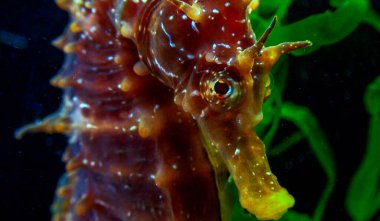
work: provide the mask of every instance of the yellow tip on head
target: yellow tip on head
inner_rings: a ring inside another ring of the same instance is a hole
[[[260,1],[261,0],[252,0],[249,4],[247,8],[247,14],[249,15],[250,13],[258,8]]]
[[[203,14],[202,7],[198,4],[197,3],[190,5],[187,3],[183,1],[179,0],[166,0],[176,6],[179,9],[186,14],[187,17],[194,21],[200,21]]]
[[[255,198],[247,196],[240,196],[240,201],[243,207],[256,216],[260,220],[277,220],[281,218],[283,214],[285,214],[289,208],[294,206],[295,201],[293,197],[288,193],[286,189],[282,188],[278,191],[270,192],[260,198]]]

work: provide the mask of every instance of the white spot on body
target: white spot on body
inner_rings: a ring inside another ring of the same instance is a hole
[[[81,103],[79,106],[81,107],[79,108],[89,108],[90,107],[89,104],[85,103]]]
[[[230,58],[227,62],[228,65],[230,66],[232,63],[233,62],[233,58]]]
[[[172,164],[173,171],[174,170],[178,169],[177,168],[177,165],[176,164]]]
[[[93,124],[89,123],[87,123],[86,126],[87,129],[96,128]]]
[[[175,45],[172,41],[171,36],[166,30],[164,25],[162,21],[161,24],[161,28],[167,37],[169,41],[169,45],[172,47],[175,47]],[[169,16],[169,20],[172,20],[170,18]]]
[[[224,47],[228,49],[231,48],[230,45],[223,43],[218,43],[217,46],[219,46]]]
[[[196,90],[192,91],[193,92],[189,95],[192,97],[195,96],[199,96],[200,94],[198,90]]]
[[[240,149],[238,148],[236,148],[234,153],[235,155],[236,156],[240,154]]]
[[[91,26],[90,31],[91,32],[95,32],[97,29],[97,27],[95,26]]]
[[[215,8],[211,11],[215,14],[218,14],[219,12],[219,10]]]
[[[187,54],[187,58],[190,59],[194,59],[196,57],[192,54]]]
[[[197,27],[196,26],[196,22],[194,21],[192,21],[191,24],[192,29],[196,32],[199,33],[199,31]]]

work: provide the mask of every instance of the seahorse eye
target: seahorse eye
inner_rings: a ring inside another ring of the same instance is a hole
[[[222,99],[227,98],[232,94],[233,90],[231,82],[226,79],[219,79],[214,82],[213,83],[212,88],[214,95],[215,96]]]
[[[232,108],[239,101],[242,94],[242,90],[241,83],[238,79],[235,74],[227,71],[222,71],[220,72],[214,72],[210,74],[205,75],[201,82],[201,89],[203,98],[215,109],[219,109]]]

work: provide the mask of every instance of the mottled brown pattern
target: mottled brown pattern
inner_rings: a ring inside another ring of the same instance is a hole
[[[53,207],[53,219],[59,221],[76,220],[80,221],[89,220],[190,220],[197,221],[228,220],[227,203],[221,194],[227,173],[231,174],[238,188],[241,205],[260,219],[278,219],[293,205],[294,199],[277,181],[270,169],[266,158],[264,145],[252,130],[262,119],[262,106],[264,99],[270,95],[269,83],[269,71],[282,54],[309,45],[309,42],[284,43],[277,46],[264,48],[263,44],[274,26],[276,19],[261,38],[257,40],[250,27],[248,14],[257,8],[259,1],[237,0],[184,0],[56,0],[59,6],[70,13],[72,22],[55,44],[68,55],[61,72],[52,81],[53,85],[65,89],[63,106],[58,113],[48,117],[37,125],[27,126],[20,130],[19,136],[26,132],[67,133],[70,141],[63,160],[67,163],[67,172],[61,180]]]
[[[68,61],[72,63],[63,69],[67,86],[66,93],[72,106],[70,114],[71,124],[76,126],[70,132],[70,141],[66,156],[68,175],[68,180],[58,191],[58,196],[54,205],[54,219],[59,220],[218,220],[219,215],[217,196],[211,170],[198,135],[198,131],[192,119],[173,103],[173,91],[160,83],[149,75],[139,76],[134,72],[133,67],[139,59],[135,44],[132,40],[121,36],[115,26],[115,14],[110,12],[118,5],[116,1],[86,1],[83,5],[65,1],[60,6],[70,11],[74,20],[58,44],[71,56]],[[69,194],[60,194],[64,187]]]

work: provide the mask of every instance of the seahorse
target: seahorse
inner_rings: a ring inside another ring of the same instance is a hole
[[[262,119],[262,104],[270,94],[270,70],[282,54],[311,45],[309,41],[283,43],[276,46],[264,47],[265,42],[276,23],[276,17],[264,34],[257,40],[247,16],[259,6],[258,0],[58,0],[57,5],[70,13],[72,21],[64,34],[53,43],[66,53],[66,61],[61,71],[50,83],[65,90],[63,104],[59,112],[48,117],[37,124],[27,126],[19,130],[18,138],[27,132],[65,133],[69,136],[68,147],[63,157],[67,171],[60,182],[52,208],[53,220],[197,220],[227,220],[223,212],[221,191],[227,175],[231,175],[239,191],[239,199],[243,207],[260,220],[279,219],[294,203],[294,198],[279,184],[268,163],[264,145],[253,129]]]

